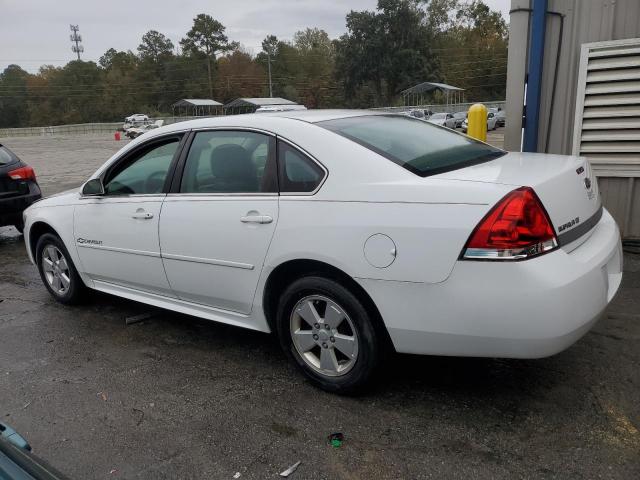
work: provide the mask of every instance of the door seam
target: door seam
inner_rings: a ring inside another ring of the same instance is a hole
[[[162,212],[167,196],[165,195],[160,206],[160,210],[158,216],[157,230],[158,246],[161,263],[166,280],[169,287],[174,296],[179,299],[182,300],[178,294],[174,289],[168,277],[166,270],[162,249],[162,245],[160,233],[160,227],[162,220]]]

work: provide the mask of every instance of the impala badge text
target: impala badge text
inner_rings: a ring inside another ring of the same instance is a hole
[[[571,228],[578,224],[580,221],[579,217],[576,217],[576,218],[564,224],[559,226],[558,231],[562,232],[567,229]]]
[[[77,239],[77,243],[80,244],[100,245],[102,245],[103,242],[100,240],[89,239],[85,239],[81,237],[80,237],[78,238]]]

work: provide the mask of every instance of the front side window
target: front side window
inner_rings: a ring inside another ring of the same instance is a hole
[[[275,141],[273,137],[259,133],[247,131],[205,131],[196,133],[187,157],[181,182],[180,193],[273,193],[277,192],[275,169]]]
[[[116,167],[108,176],[105,182],[105,195],[157,194],[162,193],[172,160],[177,151],[180,141],[178,137],[159,144],[155,144],[135,154]]]
[[[298,193],[304,193],[313,192],[321,183],[325,175],[324,170],[316,163],[297,149],[284,142],[280,141],[278,147],[279,186],[281,192]]]
[[[429,123],[398,115],[368,115],[323,121],[316,124],[347,138],[381,155],[415,174],[423,177],[458,169],[492,160],[506,154],[504,151],[446,129],[439,128]],[[432,118],[437,118],[435,114]]]

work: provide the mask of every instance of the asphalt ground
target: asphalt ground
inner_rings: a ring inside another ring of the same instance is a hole
[[[342,397],[324,393],[309,385],[285,359],[274,337],[148,307],[108,295],[93,293],[82,307],[65,307],[55,302],[43,287],[35,267],[28,262],[21,236],[10,227],[0,228],[0,418],[29,439],[35,453],[75,479],[227,479],[239,472],[241,479],[279,478],[277,474],[299,460],[302,464],[290,478],[309,479],[519,478],[640,479],[640,255],[626,255],[622,288],[595,328],[566,352],[541,360],[472,359],[399,355],[390,359],[376,384],[362,397]],[[34,168],[46,195],[78,185],[121,145],[108,136],[7,138],[1,140]],[[340,449],[327,445],[328,434],[341,431],[346,438]],[[140,323],[125,326],[125,318],[147,312],[156,315]]]

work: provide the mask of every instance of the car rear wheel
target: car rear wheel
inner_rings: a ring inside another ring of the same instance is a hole
[[[279,338],[283,348],[290,356],[308,379],[321,388],[330,392],[349,393],[357,391],[366,385],[375,373],[381,353],[380,339],[371,321],[370,314],[360,300],[351,291],[332,279],[316,276],[307,276],[294,281],[281,296],[277,312]]]
[[[57,301],[66,304],[73,304],[77,303],[82,299],[86,289],[73,263],[67,250],[61,240],[56,236],[52,234],[45,234],[39,238],[36,247],[36,256],[38,269],[43,282],[46,288]]]

